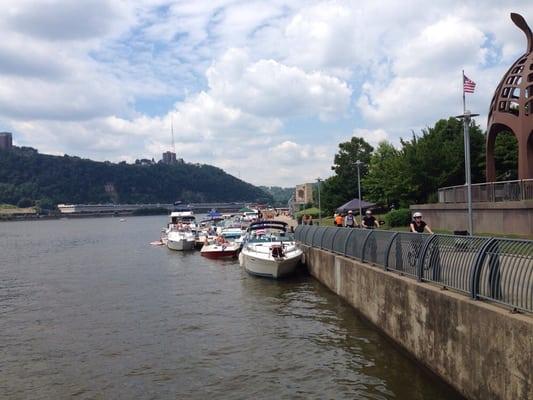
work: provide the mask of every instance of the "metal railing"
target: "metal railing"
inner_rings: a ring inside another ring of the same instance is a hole
[[[432,235],[403,232],[300,225],[296,228],[295,237],[297,241],[310,246],[359,260],[421,281],[430,282],[465,293],[475,299],[484,299],[494,301],[519,310],[533,312],[533,240],[524,240],[468,236],[460,236],[436,234]]]
[[[471,185],[472,189],[472,202],[493,202],[512,201],[529,200],[533,199],[533,179],[520,180],[484,183]],[[467,200],[466,185],[447,187],[438,189],[438,195],[439,203],[465,203]]]

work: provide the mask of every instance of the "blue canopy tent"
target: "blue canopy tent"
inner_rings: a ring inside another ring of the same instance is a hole
[[[337,208],[336,211],[338,213],[347,213],[351,209],[354,213],[358,213],[360,207],[363,211],[367,209],[373,207],[377,204],[360,200],[357,198],[355,198]]]

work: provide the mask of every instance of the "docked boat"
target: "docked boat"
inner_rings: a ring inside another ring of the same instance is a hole
[[[175,203],[175,207],[170,215],[170,222],[166,229],[164,237],[161,238],[162,241],[166,241],[166,244],[169,249],[178,251],[191,250],[195,248],[196,230],[195,218],[193,212],[190,208],[181,206]]]
[[[187,229],[181,228],[173,229],[167,233],[166,242],[167,247],[172,250],[182,251],[187,250],[193,250],[195,247],[195,236],[193,232]]]
[[[300,262],[302,255],[302,251],[297,247],[292,234],[287,231],[287,223],[279,221],[262,221],[253,223],[249,226],[239,258],[240,265],[249,273],[255,275],[274,278],[280,278],[292,274],[296,269]]]
[[[241,247],[240,243],[235,242],[221,241],[220,242],[214,241],[216,242],[204,244],[200,252],[202,256],[213,259],[231,258],[235,258],[237,257]]]

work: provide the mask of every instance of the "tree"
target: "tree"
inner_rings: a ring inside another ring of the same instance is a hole
[[[17,207],[22,208],[27,208],[33,206],[33,202],[31,199],[27,198],[23,198],[19,200],[17,204]]]
[[[339,144],[339,150],[334,159],[334,164],[331,168],[335,173],[335,175],[325,180],[321,186],[321,198],[322,208],[327,212],[331,212],[341,205],[358,196],[357,185],[357,170],[356,161],[360,160],[364,164],[360,167],[361,179],[366,175],[373,147],[362,138],[352,137],[350,141]]]
[[[434,127],[423,130],[420,137],[414,135],[410,141],[401,140],[403,157],[406,164],[406,172],[409,176],[410,187],[407,197],[411,202],[426,202],[436,199],[437,189],[441,187],[465,184],[464,169],[464,140],[462,121],[452,118],[447,120],[439,120]],[[472,182],[480,181],[484,174],[484,136],[479,128],[473,121],[470,127],[470,138]]]
[[[515,136],[512,132],[505,131],[497,134],[495,141],[494,154],[496,170],[496,181],[514,180],[518,179],[518,143]]]
[[[379,144],[371,157],[368,169],[368,173],[363,180],[367,200],[387,206],[395,205],[405,206],[409,199],[407,193],[411,192],[410,185],[410,176],[403,158],[403,153],[388,142],[384,141]]]

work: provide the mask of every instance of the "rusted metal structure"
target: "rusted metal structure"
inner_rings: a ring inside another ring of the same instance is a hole
[[[517,27],[523,31],[527,39],[527,50],[525,54],[519,57],[507,72],[497,87],[492,100],[488,116],[486,152],[486,182],[496,182],[496,175],[494,153],[496,135],[503,131],[508,131],[514,134],[518,143],[518,179],[533,179],[533,34],[524,18],[519,14],[511,13],[511,18]]]

